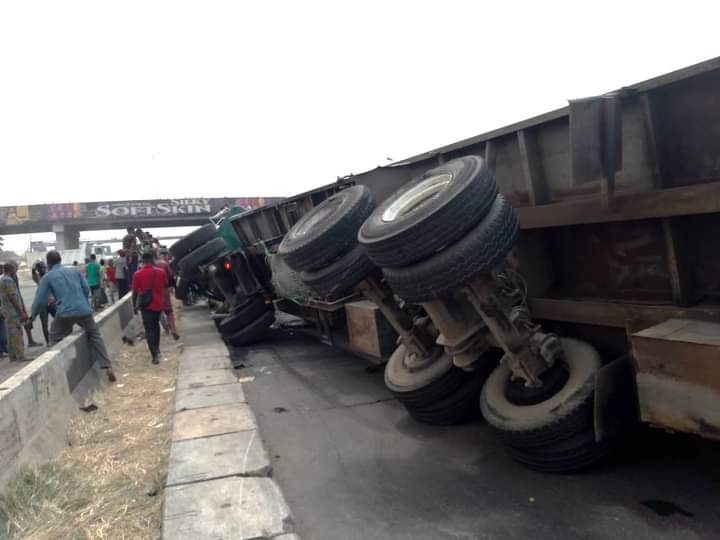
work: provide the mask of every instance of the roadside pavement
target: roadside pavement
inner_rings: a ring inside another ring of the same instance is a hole
[[[263,539],[300,540],[294,533],[294,520],[279,488],[272,477],[272,468],[253,414],[245,399],[243,381],[239,380],[230,362],[229,354],[208,314],[207,306],[182,307],[181,327],[183,349],[179,360],[172,448],[166,483],[163,517],[162,538],[168,540],[215,540],[221,538],[240,540]]]

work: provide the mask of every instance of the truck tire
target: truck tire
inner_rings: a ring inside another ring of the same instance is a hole
[[[274,310],[266,313],[245,327],[235,333],[224,338],[227,343],[234,346],[242,346],[251,344],[260,340],[266,335],[269,328],[273,323],[275,319],[275,315]]]
[[[477,401],[488,371],[483,373],[467,372],[454,366],[451,357],[444,352],[433,362],[424,369],[414,372],[408,370],[403,361],[406,353],[405,345],[400,345],[393,353],[385,368],[385,384],[395,398],[404,405],[411,417],[421,422],[440,425],[449,425],[463,422],[477,414],[479,409]]]
[[[591,465],[605,456],[610,446],[609,441],[599,444],[595,442],[593,411],[595,376],[601,365],[600,355],[590,344],[570,338],[561,338],[564,354],[564,367],[569,374],[565,383],[551,394],[532,404],[517,404],[508,397],[510,370],[506,364],[501,364],[490,376],[484,386],[481,395],[481,410],[487,422],[499,431],[511,454],[515,459],[532,468],[546,472],[573,472]]]
[[[180,259],[189,253],[216,237],[217,233],[216,227],[211,222],[191,232],[187,235],[176,242],[168,249],[174,259]]]
[[[377,268],[366,255],[362,246],[356,245],[353,249],[321,269],[301,272],[301,277],[306,286],[323,298],[337,298],[361,281]]]
[[[218,327],[221,334],[229,336],[234,334],[247,326],[264,314],[275,309],[270,305],[266,304],[264,296],[259,295],[254,295],[237,307],[228,315],[220,321]]]
[[[276,296],[288,299],[295,302],[303,303],[309,298],[313,296],[313,292],[309,288],[303,281],[301,277],[301,273],[294,270],[288,266],[281,255],[277,254],[269,256],[269,265],[271,273],[271,284]]]
[[[278,249],[278,253],[283,256],[286,263],[297,272],[321,268],[357,244],[357,230],[371,213],[374,207],[374,201],[370,192],[365,186],[357,185],[339,192],[319,204],[302,217],[285,236]]]
[[[419,422],[434,425],[457,425],[480,417],[479,397],[484,380],[480,373],[471,372],[469,376],[456,391],[439,401],[425,407],[408,408],[409,415],[415,420]]]
[[[509,447],[509,452],[512,458],[531,469],[545,473],[552,473],[565,474],[579,472],[597,465],[605,460],[615,447],[616,441],[605,440],[600,443],[595,442],[595,432],[589,429],[568,439],[549,446],[528,450],[519,448]]]
[[[177,300],[183,301],[187,300],[191,281],[182,277],[179,277],[176,284],[175,291],[175,296]]]
[[[180,272],[181,276],[188,276],[196,274],[199,266],[212,260],[222,253],[227,247],[224,239],[220,237],[216,237],[183,257],[179,262]]]
[[[481,275],[490,271],[502,263],[514,246],[519,230],[517,217],[512,207],[502,196],[498,195],[489,212],[483,220],[458,241],[427,259],[411,265],[399,268],[383,268],[383,273],[388,283],[395,293],[407,302],[418,303],[431,300],[456,291]]]
[[[476,156],[466,156],[451,161],[430,170],[405,185],[380,204],[358,231],[358,240],[364,246],[371,260],[379,267],[401,267],[426,258],[459,238],[488,214],[497,194],[497,187],[493,173],[485,164],[484,160]]]

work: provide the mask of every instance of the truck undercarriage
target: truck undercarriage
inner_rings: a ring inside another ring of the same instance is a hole
[[[720,64],[719,58],[597,97],[571,101],[568,107],[340,181],[250,212],[228,217],[224,227],[235,235],[232,249],[187,261],[210,237],[175,255],[189,280],[200,268],[214,276],[214,295],[224,298],[227,313],[217,323],[225,340],[240,347],[261,338],[274,319],[273,307],[308,320],[325,341],[386,363],[385,383],[417,421],[442,424],[463,422],[478,412],[499,432],[516,461],[549,473],[579,470],[598,461],[619,443],[637,420],[662,428],[720,439],[720,372],[716,366],[720,342],[720,256],[709,247],[720,231]]]

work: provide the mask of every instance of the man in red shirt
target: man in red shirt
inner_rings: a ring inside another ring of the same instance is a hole
[[[143,267],[132,275],[132,295],[135,312],[140,311],[148,345],[151,355],[153,364],[159,364],[160,318],[164,308],[164,290],[167,286],[167,275],[165,271],[154,266],[154,252],[146,251],[142,257]]]

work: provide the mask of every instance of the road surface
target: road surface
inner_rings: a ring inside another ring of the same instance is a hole
[[[240,377],[255,377],[245,391],[273,461],[274,477],[282,488],[297,523],[297,531],[304,540],[396,539],[401,540],[548,539],[617,540],[704,539],[717,538],[720,530],[720,466],[717,459],[719,445],[690,436],[670,435],[652,430],[645,431],[610,464],[598,470],[573,476],[539,474],[521,467],[508,458],[496,435],[483,422],[447,428],[429,427],[412,421],[384,387],[382,371],[362,360],[320,344],[310,338],[279,333],[271,342],[233,351],[233,361]]]

